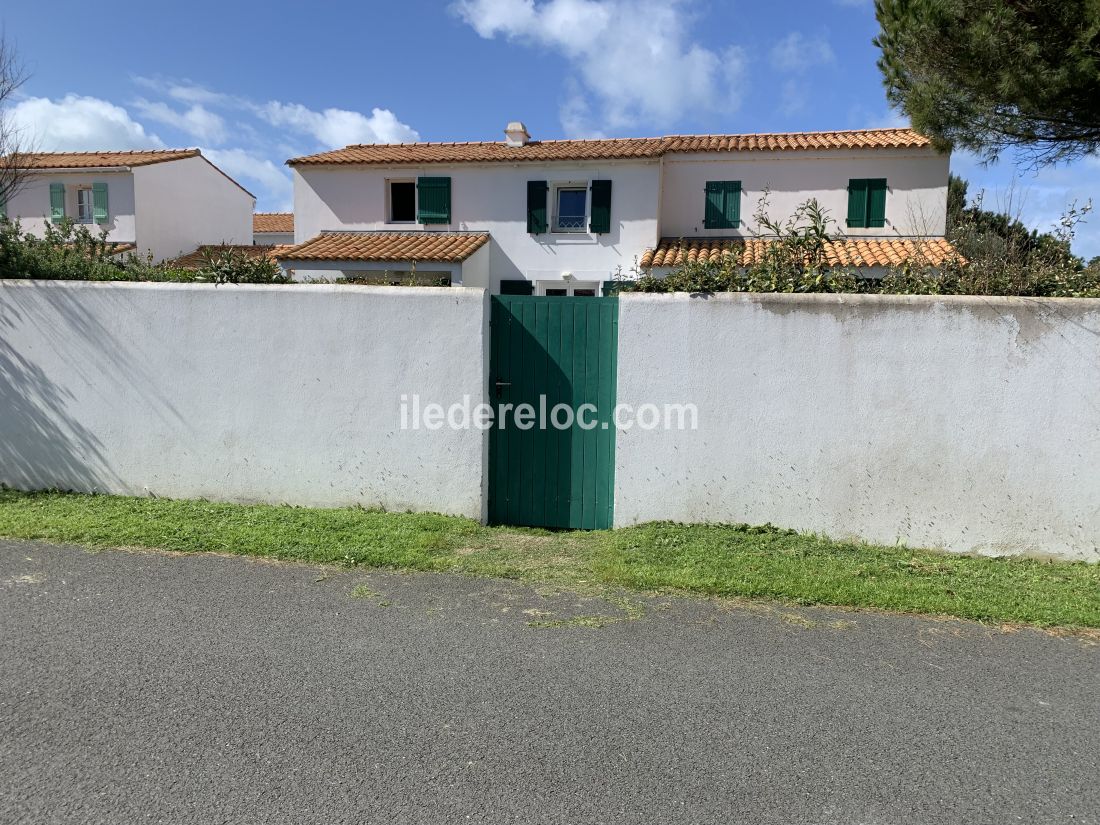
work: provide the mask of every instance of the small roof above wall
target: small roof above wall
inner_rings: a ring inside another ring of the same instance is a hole
[[[923,148],[932,145],[928,138],[910,129],[893,128],[849,131],[743,134],[737,135],[677,135],[648,138],[530,141],[521,145],[509,145],[508,141],[492,142],[409,143],[397,144],[363,144],[288,160],[288,165],[393,165],[433,163],[606,160],[617,159],[653,159],[670,153],[814,150],[888,148]]]
[[[933,266],[939,266],[953,259],[964,261],[949,241],[943,238],[899,239],[895,238],[871,239],[837,238],[825,242],[825,257],[829,266],[849,266],[860,267],[896,265],[907,262],[920,262]],[[688,263],[714,261],[729,257],[734,257],[739,265],[747,266],[761,261],[765,248],[775,240],[759,238],[741,239],[729,238],[679,239],[664,237],[656,248],[647,249],[639,261],[639,269],[676,267]]]
[[[323,233],[301,244],[276,250],[276,258],[281,261],[356,261],[457,263],[465,260],[489,241],[489,234],[472,232],[378,231],[344,232],[335,231]]]
[[[200,269],[205,266],[210,258],[229,253],[239,254],[249,258],[274,257],[274,252],[281,247],[273,245],[242,245],[218,244],[216,245],[202,245],[192,252],[167,262],[169,266],[184,269]]]
[[[253,233],[294,233],[294,217],[292,213],[254,213],[253,218]]]

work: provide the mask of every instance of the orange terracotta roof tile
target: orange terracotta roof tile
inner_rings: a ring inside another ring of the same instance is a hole
[[[16,156],[19,168],[38,169],[135,167],[199,156],[201,152],[197,149],[165,150],[90,152],[29,153]]]
[[[202,245],[192,252],[168,262],[168,266],[184,269],[199,269],[205,266],[209,257],[228,252],[236,252],[250,258],[265,256],[274,258],[275,245],[237,245],[221,244],[219,245]]]
[[[253,218],[253,232],[268,233],[292,233],[294,229],[294,217],[292,213],[254,213]]]
[[[404,231],[365,231],[361,232],[325,232],[302,244],[296,245],[277,254],[280,261],[326,260],[335,261],[431,262],[457,263],[465,260],[489,240],[489,233]]]
[[[963,260],[951,244],[943,238],[904,239],[894,238],[837,238],[826,242],[825,251],[826,260],[832,266],[846,266],[859,267],[895,265],[909,261],[938,266],[952,259]],[[655,249],[647,249],[638,263],[641,269],[678,267],[686,263],[714,261],[731,257],[743,267],[762,261],[766,247],[775,241],[759,238],[740,239],[734,238],[680,239],[664,238]]]
[[[736,135],[704,135],[666,136],[666,152],[770,151],[924,147],[932,144],[929,139],[908,128],[879,129],[817,132],[770,133]]]
[[[282,255],[295,247],[295,244],[277,244],[271,247],[271,257],[277,261],[281,258]]]
[[[344,148],[289,160],[288,165],[370,164],[385,165],[478,162],[561,161],[629,159],[653,159],[669,153],[895,148],[913,148],[931,146],[929,139],[910,129],[895,128],[847,131],[726,135],[676,135],[652,138],[532,141],[516,148],[503,142],[477,142],[370,144],[352,145]]]

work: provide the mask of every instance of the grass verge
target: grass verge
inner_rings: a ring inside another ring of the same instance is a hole
[[[641,590],[664,590],[947,615],[979,620],[1070,627],[1100,627],[1100,565],[954,556],[931,551],[840,542],[766,526],[649,524],[613,531],[583,533],[482,526],[470,520],[432,514],[403,514],[355,509],[320,509],[55,493],[25,493],[2,489],[0,493],[0,536],[80,544],[98,548],[131,546],[189,552],[211,551],[306,562],[448,572],[515,579],[567,588],[623,587]]]

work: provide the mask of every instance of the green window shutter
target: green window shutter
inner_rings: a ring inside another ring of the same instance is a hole
[[[502,279],[500,283],[500,294],[505,295],[533,295],[533,283],[525,279]]]
[[[419,177],[417,181],[418,205],[418,221],[423,224],[451,224],[451,177]]]
[[[2,196],[0,196],[0,220],[7,219],[7,204],[6,199]]]
[[[611,180],[593,180],[591,186],[591,214],[590,231],[597,234],[610,232],[611,226],[611,190],[612,184]]]
[[[848,187],[848,204],[847,227],[867,227],[867,207],[868,181],[864,179],[850,179]]]
[[[94,219],[97,224],[106,224],[108,221],[108,184],[104,182],[95,182],[92,187],[93,193],[93,207]]]
[[[741,181],[707,181],[705,185],[705,204],[704,227],[710,229],[735,229],[739,227],[740,219]]]
[[[55,223],[61,222],[65,217],[65,186],[61,183],[50,183],[50,196],[51,221]]]
[[[724,215],[726,223],[726,228],[735,229],[739,227],[740,219],[741,191],[741,181],[731,181],[726,183],[726,194]]]
[[[887,179],[868,179],[867,184],[867,221],[866,226],[876,228],[885,226],[885,214],[887,187]]]
[[[619,292],[620,282],[611,280],[602,282],[602,293],[604,297],[616,295]]]
[[[718,181],[708,181],[705,185],[705,204],[704,227],[708,229],[715,229],[722,228],[725,211],[725,193],[724,182]]]
[[[527,181],[527,233],[532,234],[541,234],[547,232],[547,197],[548,185],[546,181]]]

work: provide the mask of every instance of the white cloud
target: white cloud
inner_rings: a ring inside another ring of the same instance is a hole
[[[277,209],[289,211],[292,205],[292,182],[289,173],[282,167],[277,165],[269,159],[242,149],[204,149],[203,153],[212,162],[229,175],[238,180],[247,188],[251,188],[249,181],[257,181],[273,201],[277,202]]]
[[[809,102],[809,96],[806,82],[801,79],[788,79],[782,83],[780,97],[780,110],[787,116],[797,114],[806,109]]]
[[[810,101],[810,91],[817,80],[806,76],[809,69],[834,64],[836,60],[834,52],[825,37],[809,38],[797,31],[792,31],[774,45],[770,51],[770,64],[778,71],[789,75],[780,85],[780,111],[789,116],[805,111]]]
[[[224,107],[245,105],[245,101],[234,96],[212,90],[188,80],[173,80],[156,77],[135,76],[133,80],[137,85],[153,91],[159,95],[166,96],[183,103],[192,104],[204,104],[208,106]]]
[[[226,127],[223,119],[200,104],[194,104],[184,111],[178,111],[162,101],[153,102],[141,99],[133,104],[142,117],[176,128],[204,143],[219,144],[226,140]]]
[[[388,109],[374,108],[369,115],[354,111],[335,108],[315,111],[301,104],[276,101],[261,103],[211,89],[191,81],[161,78],[135,77],[135,83],[191,107],[185,112],[177,112],[165,103],[153,104],[159,107],[147,115],[167,123],[175,115],[174,127],[192,129],[211,128],[208,116],[219,117],[209,110],[235,111],[260,120],[267,125],[287,129],[312,138],[324,149],[359,143],[413,142],[420,139],[418,133]],[[203,139],[212,140],[212,134]]]
[[[264,103],[213,90],[185,80],[135,77],[133,82],[147,94],[126,108],[99,98],[71,94],[57,100],[40,97],[27,97],[2,113],[26,140],[29,148],[45,151],[102,151],[157,148],[198,145],[208,159],[255,194],[261,210],[290,210],[292,203],[292,178],[284,163],[286,158],[353,143],[419,141],[419,134],[388,109],[374,108],[369,114],[334,108],[316,112],[300,104],[275,101]],[[149,130],[149,123],[155,123],[161,134]]]
[[[544,0],[459,0],[451,6],[454,13],[485,39],[502,38],[554,50],[564,56],[574,70],[560,114],[563,127],[571,134],[621,130],[646,122],[661,129],[696,111],[730,113],[737,108],[747,75],[744,51],[732,45],[719,52],[694,43],[688,31],[689,17],[683,0]]]
[[[567,94],[559,109],[559,119],[566,134],[576,138],[595,139],[608,137],[605,133],[593,124],[591,108],[587,99],[577,83],[571,80],[567,82]]]
[[[823,36],[808,38],[800,32],[792,31],[772,47],[770,54],[772,66],[779,70],[794,73],[804,72],[816,66],[829,65],[835,62],[835,55],[828,41]]]
[[[57,101],[39,97],[29,97],[17,103],[8,113],[13,126],[20,131],[22,142],[31,148],[41,151],[77,151],[122,150],[160,148],[165,145],[157,135],[148,133],[142,125],[134,120],[125,109],[102,99],[71,94]]]
[[[386,109],[374,108],[369,117],[358,112],[332,108],[318,112],[299,104],[290,104],[273,101],[256,108],[257,114],[273,126],[289,128],[312,137],[327,148],[362,143],[414,142],[419,140],[419,134],[406,124],[400,122],[392,112]]]

